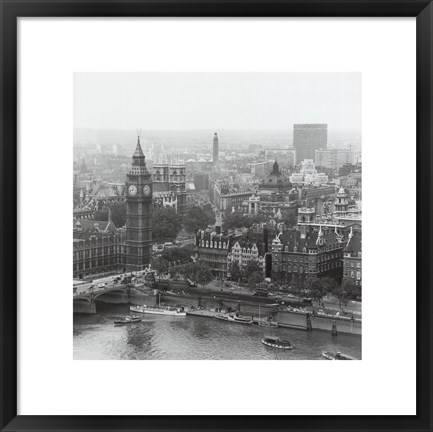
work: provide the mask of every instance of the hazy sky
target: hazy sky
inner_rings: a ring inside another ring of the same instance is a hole
[[[166,130],[212,129],[291,129],[294,123],[328,123],[328,130],[361,132],[361,73],[74,73],[74,128]]]

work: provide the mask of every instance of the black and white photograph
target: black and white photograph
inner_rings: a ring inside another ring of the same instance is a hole
[[[73,301],[73,360],[362,360],[362,73],[355,72],[77,72],[73,73]]]

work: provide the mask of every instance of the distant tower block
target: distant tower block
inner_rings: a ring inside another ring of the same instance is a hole
[[[218,137],[217,133],[214,134],[213,143],[213,162],[215,165],[218,161],[219,157],[219,144]]]

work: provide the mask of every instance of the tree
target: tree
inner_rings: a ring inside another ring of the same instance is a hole
[[[169,241],[173,241],[177,236],[181,228],[181,219],[173,208],[160,208],[154,209],[152,220],[152,232],[153,240],[157,242]]]
[[[300,296],[302,291],[301,287],[300,278],[298,275],[293,274],[292,276],[291,285],[291,293],[295,295],[296,296]]]
[[[320,302],[325,295],[329,292],[334,292],[338,286],[337,282],[333,279],[329,277],[317,278],[316,277],[307,279],[306,289],[310,292],[311,297],[312,297]]]
[[[185,264],[177,268],[178,272],[187,280],[191,281],[195,284],[201,284],[203,287],[211,281],[213,280],[213,276],[211,271],[208,266],[201,262],[194,262],[192,263]]]
[[[282,215],[282,220],[287,228],[293,228],[297,223],[297,210],[295,209],[289,209],[291,210],[284,211]]]
[[[179,272],[184,278],[185,279],[189,280],[195,284],[197,283],[198,278],[199,264],[197,263],[189,263],[183,265],[179,267]]]
[[[180,268],[177,266],[171,265],[173,266],[169,266],[169,275],[171,279],[178,279],[178,274],[182,274],[180,272]]]
[[[342,285],[337,285],[335,289],[333,294],[339,299],[340,308],[342,304],[347,305],[348,300],[353,299],[357,299],[361,294],[361,287],[357,285],[355,281],[350,278],[346,278],[348,279],[343,279]]]
[[[320,279],[323,286],[324,295],[326,295],[328,293],[333,293],[338,285],[337,281],[334,279],[330,277],[324,277]]]
[[[232,280],[239,281],[239,280],[241,276],[241,270],[237,262],[238,261],[234,261],[230,264],[229,268],[229,272]]]
[[[197,282],[203,286],[201,287],[203,287],[213,280],[213,275],[211,271],[206,265],[202,264],[200,264],[197,277]]]
[[[327,285],[326,282],[321,279],[317,278],[311,278],[307,279],[306,289],[310,292],[311,297],[319,301],[320,302],[325,294],[326,294],[326,289]]]
[[[333,295],[339,300],[339,305],[341,309],[342,304],[345,305],[347,304],[348,298],[346,290],[344,280],[343,283],[341,285],[337,285],[335,288]]]
[[[161,275],[166,273],[168,269],[168,262],[166,259],[159,257],[157,258],[153,258],[151,262],[151,266],[157,271],[159,279],[160,279]]]
[[[258,284],[262,283],[264,279],[262,273],[260,272],[254,271],[248,278],[248,284],[250,287],[251,288],[255,288]]]
[[[172,247],[168,249],[166,249],[162,252],[161,257],[165,259],[169,262],[172,263],[176,263],[180,264],[189,262],[191,259],[191,255],[190,250],[179,247]]]
[[[189,208],[185,216],[184,221],[184,225],[186,232],[193,233],[200,229],[204,229],[209,225],[215,224],[215,215],[210,205],[206,204],[205,206],[201,207],[195,205]]]
[[[196,246],[193,244],[187,244],[183,246],[182,245],[181,249],[186,252],[191,256],[196,254]]]
[[[223,226],[225,230],[228,230],[243,227],[247,227],[247,218],[241,214],[237,213],[228,213],[224,219]]]
[[[257,261],[250,261],[245,267],[243,270],[242,275],[242,276],[248,280],[250,276],[254,273],[262,273],[262,269]]]
[[[361,289],[352,278],[348,279],[344,279],[342,283],[342,287],[346,293],[347,300],[348,299],[354,300],[361,296]]]
[[[226,213],[223,225],[225,230],[240,228],[249,228],[253,225],[259,223],[265,222],[269,220],[268,216],[263,214],[245,215],[238,213]]]

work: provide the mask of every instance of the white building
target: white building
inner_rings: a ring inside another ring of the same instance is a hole
[[[294,173],[290,178],[290,182],[293,184],[307,184],[320,185],[328,183],[328,177],[326,174],[317,172],[313,159],[304,159],[301,164],[301,169],[299,173]]]
[[[247,265],[251,262],[257,262],[262,270],[264,275],[265,271],[265,260],[264,256],[259,256],[259,250],[254,242],[252,245],[248,244],[242,247],[238,241],[236,241],[227,257],[228,269],[232,263],[236,262],[241,270],[241,271],[245,269]]]

